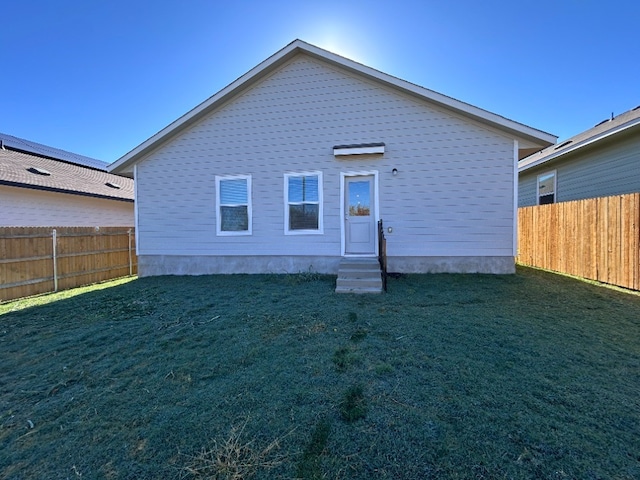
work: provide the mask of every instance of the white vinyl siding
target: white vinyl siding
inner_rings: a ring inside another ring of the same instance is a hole
[[[13,226],[34,227],[45,226],[50,227],[76,226],[80,227],[111,226],[124,226],[129,227],[134,225],[134,203],[107,199],[103,199],[85,196],[0,185],[0,226]]]
[[[216,175],[217,235],[251,235],[252,231],[251,179],[251,176],[245,175],[222,177]]]
[[[388,255],[457,256],[513,256],[514,188],[513,137],[377,82],[370,81],[305,55],[299,55],[239,95],[161,146],[138,163],[137,182],[141,255],[288,255],[341,256],[340,173],[358,171],[379,171],[379,215],[394,233],[387,235]],[[286,173],[322,171],[322,235],[285,235],[286,225],[282,176]],[[234,237],[216,235],[215,177],[243,173],[251,174],[252,236]],[[334,145],[385,142],[385,155],[358,155],[336,158],[333,154]]]
[[[323,234],[323,203],[322,172],[305,172],[303,173],[288,173],[284,175],[285,183],[284,187],[285,205],[284,218],[285,234]]]

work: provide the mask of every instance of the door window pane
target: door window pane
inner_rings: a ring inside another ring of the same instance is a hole
[[[349,193],[349,216],[370,216],[370,181],[354,181],[348,183]]]

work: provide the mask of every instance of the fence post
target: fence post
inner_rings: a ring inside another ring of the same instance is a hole
[[[132,248],[131,244],[132,234],[132,230],[128,228],[128,243],[129,263],[129,275],[131,276],[133,275],[132,260]]]
[[[54,292],[58,292],[58,286],[57,263],[57,233],[56,229],[52,230],[53,253],[53,266],[54,288]]]

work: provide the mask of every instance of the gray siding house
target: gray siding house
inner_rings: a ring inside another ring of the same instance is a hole
[[[640,192],[640,106],[629,111],[599,123],[594,127],[565,141],[522,159],[519,163],[519,207],[639,192]]]
[[[390,272],[478,272],[509,273],[514,272],[517,163],[523,151],[543,148],[555,142],[557,137],[394,77],[316,47],[296,40],[112,164],[109,171],[134,177],[136,186],[136,231],[140,275],[234,273],[293,273],[310,270],[336,274],[341,258],[374,256],[378,254],[377,221],[383,219]]]

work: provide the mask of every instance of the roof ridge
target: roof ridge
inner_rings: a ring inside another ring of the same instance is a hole
[[[3,147],[9,149],[39,156],[41,157],[103,171],[107,171],[108,162],[54,147],[29,140],[12,135],[6,134],[0,132],[0,141]]]

